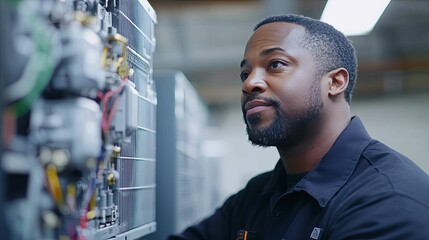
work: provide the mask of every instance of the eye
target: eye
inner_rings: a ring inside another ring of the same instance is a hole
[[[273,62],[272,60],[269,64],[269,67],[267,68],[275,70],[283,67],[287,66],[287,63],[283,62],[284,61],[275,60]]]
[[[241,81],[243,82],[248,78],[249,74],[248,72],[243,71],[240,75]]]

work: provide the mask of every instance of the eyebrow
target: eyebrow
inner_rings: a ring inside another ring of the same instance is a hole
[[[266,56],[276,51],[280,51],[285,52],[285,50],[279,47],[273,47],[275,48],[264,49],[260,54],[260,56]]]
[[[279,47],[275,47],[271,48],[265,49],[261,51],[260,56],[262,56],[263,57],[268,55],[276,51],[279,51],[286,52],[285,50]],[[241,69],[246,63],[246,59],[243,59],[240,64]]]

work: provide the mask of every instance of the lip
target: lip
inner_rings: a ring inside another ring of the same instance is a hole
[[[246,115],[254,114],[255,113],[263,110],[271,106],[271,104],[265,101],[261,100],[253,100],[251,101],[246,103],[244,107],[245,111],[246,111]]]

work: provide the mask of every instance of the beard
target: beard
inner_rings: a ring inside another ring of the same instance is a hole
[[[260,120],[260,114],[254,114],[247,117],[246,116],[243,103],[243,116],[249,141],[254,145],[265,147],[272,146],[290,146],[294,145],[302,132],[306,127],[319,118],[323,107],[323,103],[321,99],[321,95],[319,83],[318,81],[314,81],[309,90],[309,97],[304,108],[299,112],[289,113],[281,112],[280,103],[278,100],[259,97],[257,96],[249,96],[244,103],[256,99],[261,99],[271,104],[275,111],[275,116],[272,123],[268,126],[263,128],[251,129],[248,124],[257,124]]]

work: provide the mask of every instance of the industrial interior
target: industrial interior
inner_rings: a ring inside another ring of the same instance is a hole
[[[256,24],[266,16],[293,13],[320,19],[331,0],[232,0],[228,1],[202,0],[3,0],[0,6],[0,67],[1,83],[2,139],[0,173],[0,209],[3,213],[0,225],[3,239],[59,239],[63,240],[118,239],[161,240],[206,217],[231,194],[243,188],[248,180],[259,173],[272,170],[279,157],[276,149],[255,147],[248,141],[240,105],[241,83],[239,76],[239,64],[242,59],[245,46]],[[407,156],[428,173],[429,131],[429,0],[379,0],[385,4],[373,27],[365,32],[347,34],[356,48],[359,66],[358,78],[351,105],[352,113],[362,119],[372,137],[378,139]],[[376,1],[354,1],[368,4],[361,13],[353,4],[332,8],[338,13],[343,13],[341,21],[357,26],[366,21]]]

